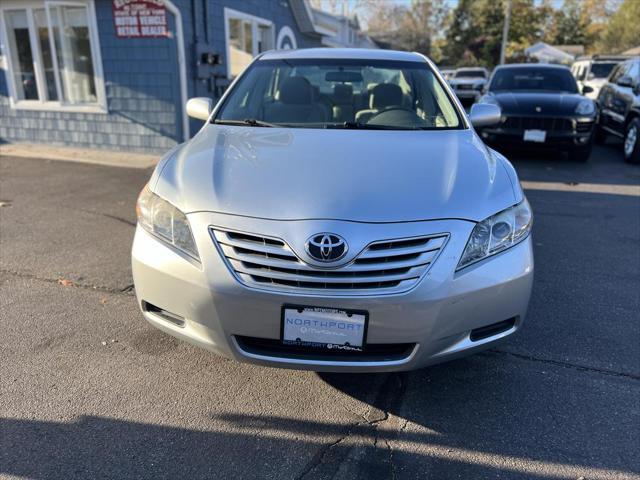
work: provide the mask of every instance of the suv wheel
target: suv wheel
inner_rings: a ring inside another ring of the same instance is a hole
[[[624,141],[624,161],[631,163],[640,163],[640,118],[634,118],[628,125],[626,131]]]
[[[589,146],[585,147],[576,147],[568,152],[569,159],[573,161],[583,162],[587,162],[590,156],[592,148],[590,144]]]

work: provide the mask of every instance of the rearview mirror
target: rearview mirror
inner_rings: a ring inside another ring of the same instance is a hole
[[[197,97],[189,99],[186,105],[186,110],[188,115],[193,118],[205,121],[207,121],[213,109],[213,103],[212,99],[205,97]]]
[[[472,105],[469,116],[470,121],[473,126],[476,127],[490,126],[499,123],[501,119],[501,110],[499,106],[487,103],[477,103]]]
[[[632,78],[628,75],[623,75],[618,79],[617,83],[619,86],[626,87],[632,87],[633,83]]]
[[[589,93],[595,92],[594,91],[593,87],[588,85],[584,85],[582,89],[582,94],[585,95]]]
[[[360,72],[344,71],[331,71],[326,73],[325,77],[325,81],[331,82],[352,83],[359,83],[363,81],[363,77]]]

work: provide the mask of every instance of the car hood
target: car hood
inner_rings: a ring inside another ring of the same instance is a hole
[[[328,219],[367,222],[392,222],[452,218],[479,221],[518,202],[521,192],[502,156],[489,151],[472,130],[420,131],[331,130],[315,129],[258,128],[212,125],[208,124],[191,141],[175,151],[168,160],[158,165],[155,177],[150,184],[153,190],[185,212],[210,211],[228,214],[282,220],[311,219]]]
[[[486,81],[487,80],[481,77],[465,77],[463,78],[454,78],[449,80],[450,85],[466,84],[483,85]]]
[[[592,78],[594,79],[585,80],[582,84],[587,85],[594,87],[598,87],[598,88],[602,87],[606,82],[607,84],[607,78]]]
[[[573,115],[579,102],[586,98],[578,94],[563,94],[555,92],[543,93],[519,92],[505,92],[503,93],[496,93],[491,96],[499,105],[503,113],[523,115],[531,114],[554,115]]]

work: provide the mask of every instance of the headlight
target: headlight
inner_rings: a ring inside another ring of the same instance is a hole
[[[189,223],[185,215],[179,210],[171,204],[152,192],[146,185],[138,197],[136,209],[139,224],[144,229],[166,243],[173,246],[196,260],[200,261]]]
[[[521,203],[496,214],[484,220],[476,225],[471,234],[457,268],[457,270],[490,256],[505,250],[525,239],[531,230],[532,220],[532,214],[529,202],[525,199]]]
[[[586,100],[581,100],[578,104],[576,108],[575,113],[581,115],[590,115],[594,113],[595,113],[595,106],[593,101],[584,99]]]

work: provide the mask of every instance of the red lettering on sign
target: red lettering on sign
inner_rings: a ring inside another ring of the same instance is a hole
[[[135,37],[165,37],[169,35],[168,29],[168,25],[164,0],[112,0],[112,6],[116,36],[120,38]]]

